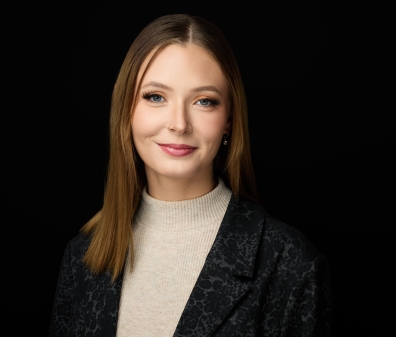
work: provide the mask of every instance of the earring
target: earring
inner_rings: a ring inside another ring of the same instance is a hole
[[[227,138],[229,134],[228,132],[226,136],[225,134],[223,137],[223,145],[227,146],[226,145],[228,144],[227,139]]]

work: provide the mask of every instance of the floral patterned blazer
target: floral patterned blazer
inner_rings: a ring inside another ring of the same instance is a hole
[[[331,336],[332,325],[330,280],[327,259],[297,230],[266,214],[262,206],[249,202],[237,200],[232,197],[215,240],[178,323],[174,336],[244,336],[276,336],[280,337],[293,336]],[[115,282],[111,282],[111,276],[109,272],[94,276],[81,261],[89,244],[89,237],[83,234],[79,234],[69,242],[63,257],[49,330],[49,337],[62,336],[98,336],[115,337],[119,304],[121,294],[122,274]]]

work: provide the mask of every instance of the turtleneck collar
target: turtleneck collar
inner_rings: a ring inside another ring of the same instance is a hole
[[[202,227],[208,226],[214,223],[219,223],[222,219],[228,206],[232,193],[225,185],[223,181],[219,177],[219,182],[216,188],[204,195],[197,198],[179,201],[164,201],[156,199],[148,195],[146,189],[143,190],[141,202],[135,217],[135,221],[143,225],[159,231],[182,231],[191,230]]]

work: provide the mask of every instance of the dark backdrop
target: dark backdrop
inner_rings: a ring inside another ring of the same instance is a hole
[[[387,306],[393,296],[391,257],[395,232],[390,210],[394,209],[393,164],[395,145],[394,125],[390,122],[391,108],[383,103],[390,90],[381,79],[384,69],[386,51],[375,32],[372,13],[355,8],[335,7],[323,2],[310,1],[305,4],[252,5],[243,7],[197,3],[185,7],[139,3],[140,8],[118,4],[32,6],[16,8],[8,13],[12,18],[4,54],[10,57],[3,65],[7,76],[3,130],[3,179],[1,185],[3,216],[3,279],[6,284],[1,294],[6,323],[15,319],[17,332],[24,328],[37,335],[46,335],[62,254],[67,243],[101,206],[106,169],[109,113],[112,88],[126,52],[139,31],[154,18],[165,14],[185,12],[205,17],[218,25],[229,39],[240,66],[248,98],[252,153],[261,200],[269,213],[302,231],[328,258],[332,274],[335,336],[385,335],[395,331],[392,312]]]

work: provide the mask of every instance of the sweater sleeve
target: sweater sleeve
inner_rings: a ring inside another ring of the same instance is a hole
[[[305,270],[301,281],[292,288],[287,304],[283,320],[281,337],[327,337],[332,336],[332,312],[331,291],[330,276],[328,262],[325,256],[319,255],[311,262]]]
[[[73,281],[73,275],[71,265],[71,247],[70,242],[66,248],[63,257],[60,271],[53,305],[52,314],[50,322],[49,333],[49,337],[66,336],[71,312],[71,308]]]

